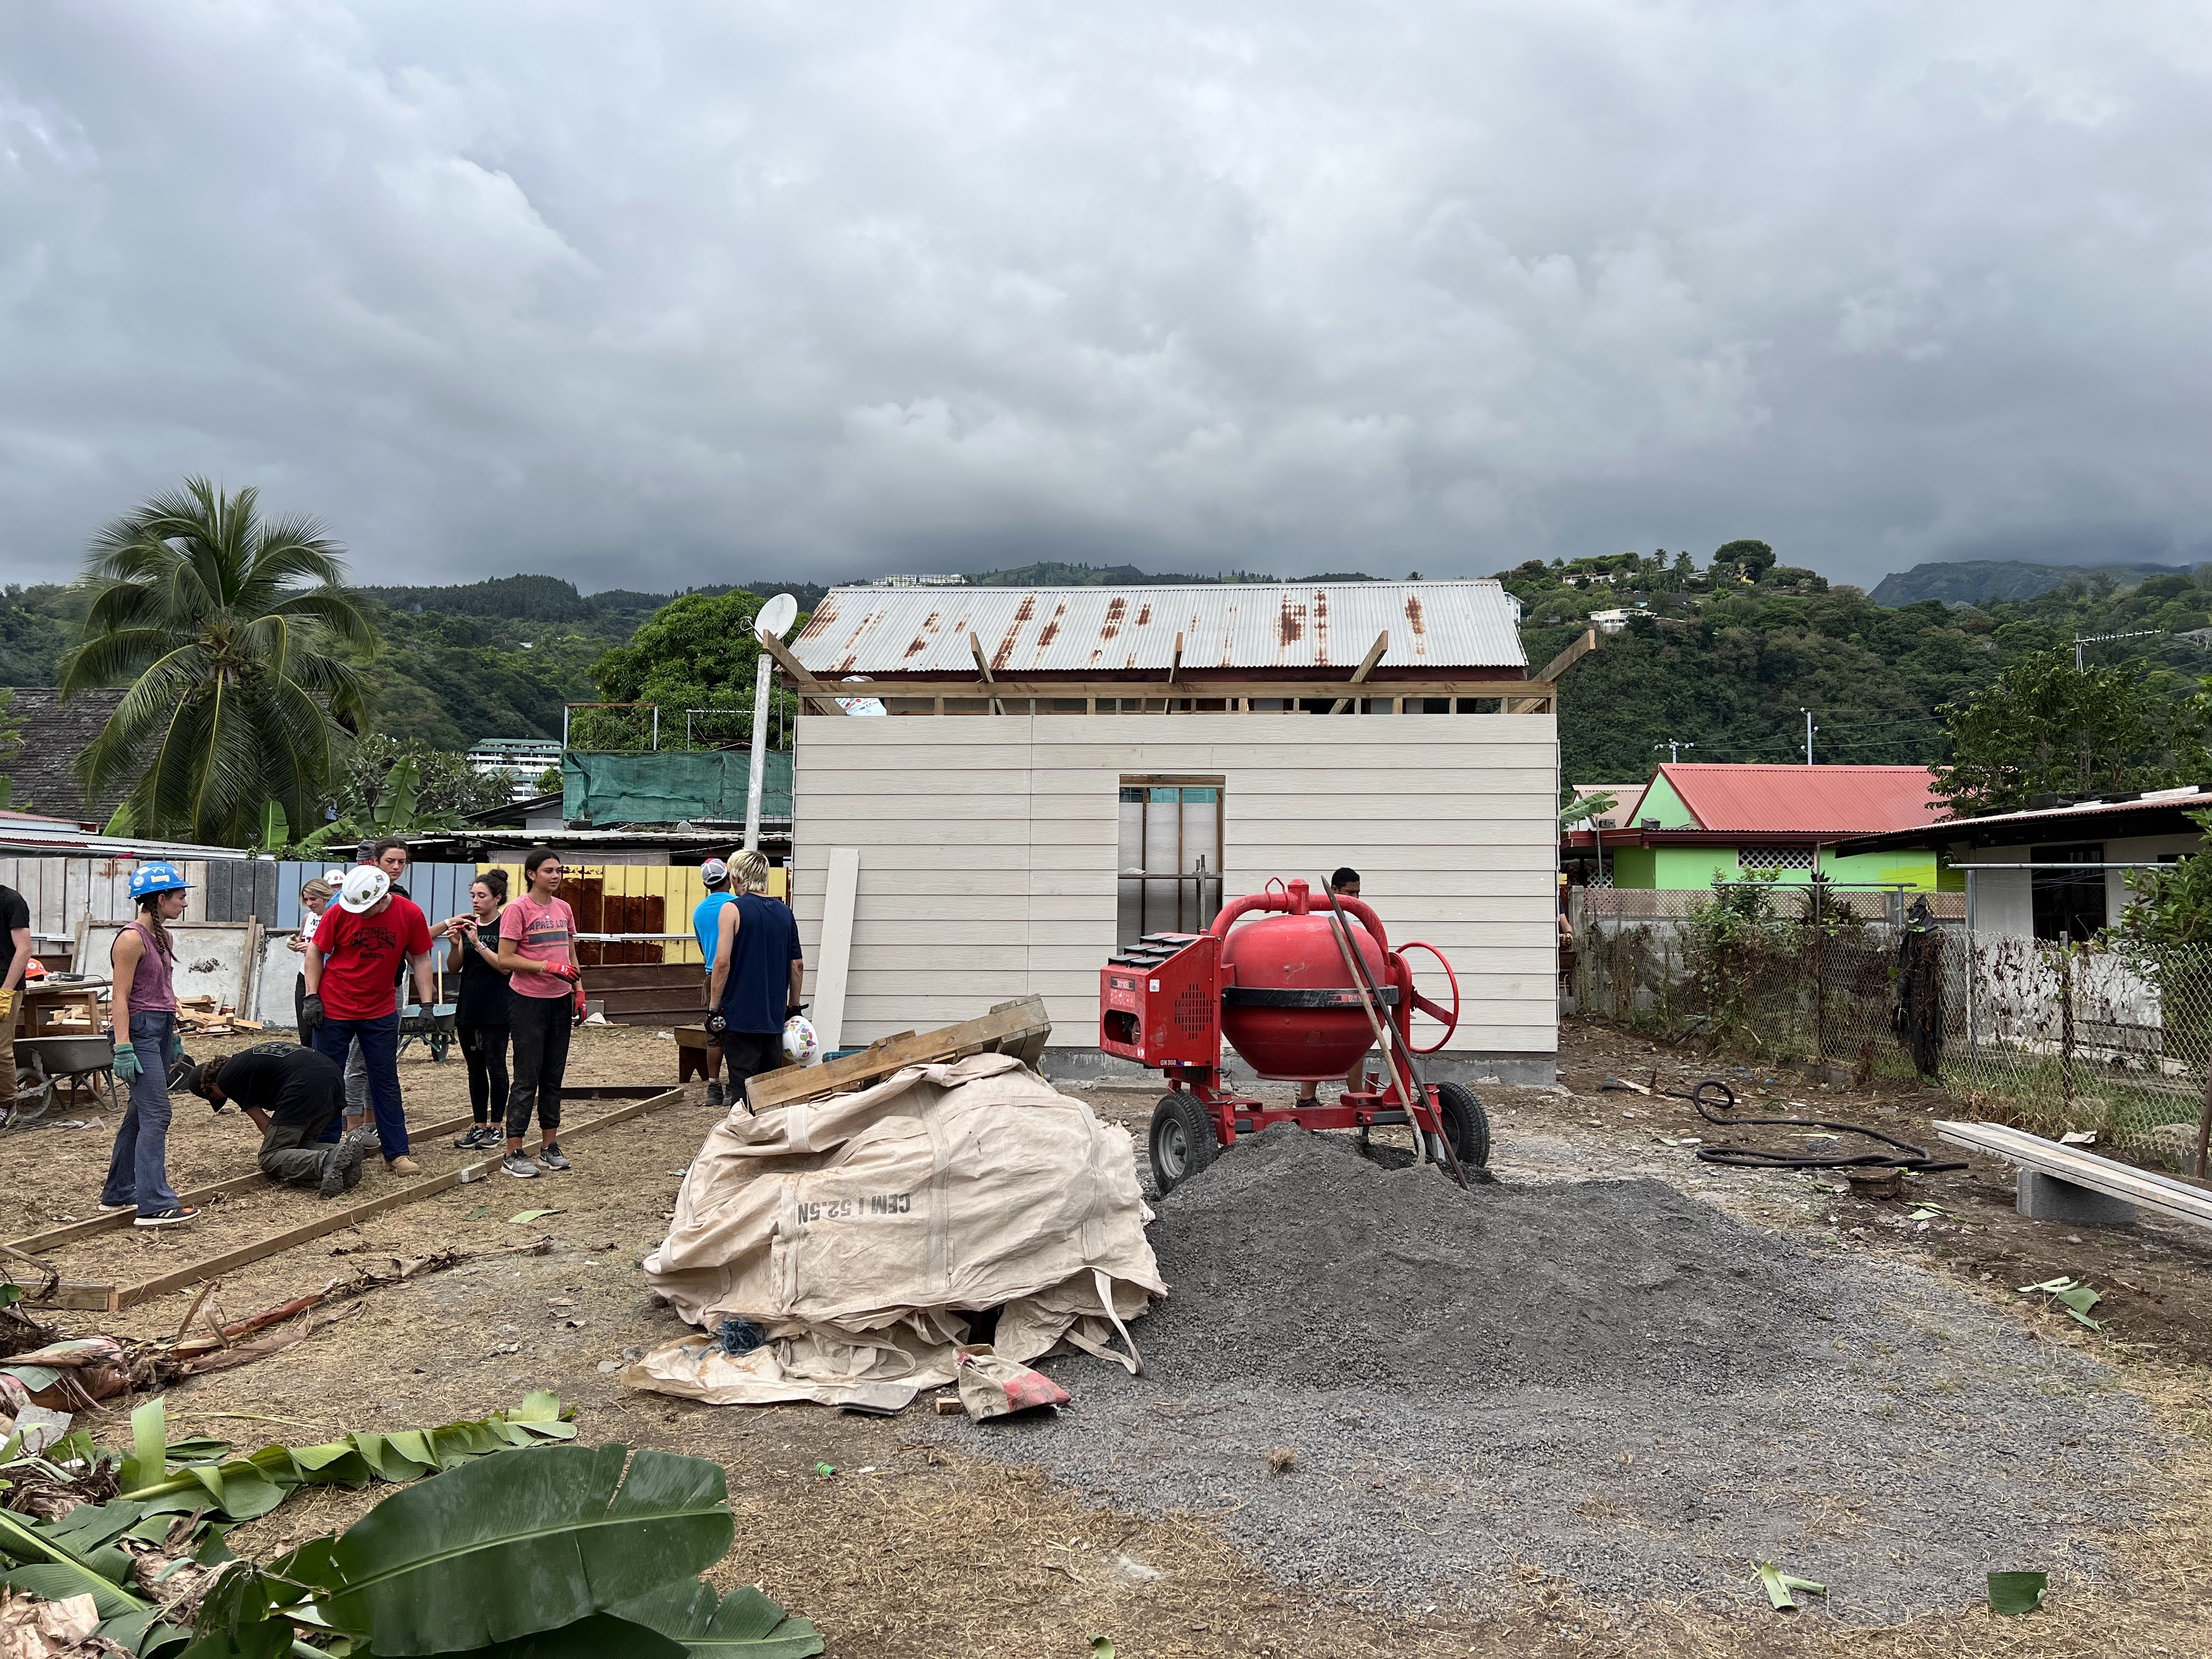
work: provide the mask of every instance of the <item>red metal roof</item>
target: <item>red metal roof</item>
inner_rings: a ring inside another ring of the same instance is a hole
[[[1658,768],[1705,831],[1746,835],[1842,836],[1923,828],[1951,815],[1948,803],[1930,793],[1934,780],[1926,767],[1916,766],[1672,763]]]

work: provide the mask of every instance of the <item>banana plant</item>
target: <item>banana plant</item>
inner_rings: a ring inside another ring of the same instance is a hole
[[[742,1659],[804,1659],[823,1651],[819,1632],[753,1589],[722,1599],[696,1577],[725,1554],[735,1533],[722,1468],[708,1460],[610,1443],[595,1448],[549,1447],[527,1458],[482,1460],[394,1493],[343,1534],[309,1541],[262,1570],[242,1564],[228,1571],[204,1604],[190,1659],[260,1659],[283,1652],[296,1630],[333,1639],[356,1656],[593,1656],[595,1659],[681,1659],[688,1654]]]

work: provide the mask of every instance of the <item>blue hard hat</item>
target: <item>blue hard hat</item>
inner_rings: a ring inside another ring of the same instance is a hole
[[[173,864],[164,861],[153,861],[139,865],[131,875],[129,890],[133,900],[164,892],[186,890],[190,887],[182,872]]]

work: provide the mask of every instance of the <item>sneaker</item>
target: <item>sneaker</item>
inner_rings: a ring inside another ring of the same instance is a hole
[[[199,1211],[195,1207],[181,1206],[152,1214],[139,1214],[132,1224],[140,1228],[154,1228],[188,1224],[196,1219]]]
[[[387,1168],[394,1176],[412,1176],[421,1173],[421,1165],[410,1156],[404,1154],[387,1160]]]
[[[318,1187],[319,1196],[327,1200],[339,1195],[344,1189],[349,1147],[342,1142],[331,1147],[324,1153]]]
[[[103,1216],[113,1215],[127,1211],[135,1211],[137,1206],[134,1199],[117,1203],[109,1203],[103,1200],[98,1206],[98,1212]]]
[[[718,1079],[708,1082],[705,1097],[706,1103],[711,1106],[722,1106],[727,1103],[724,1085]]]
[[[571,1163],[560,1150],[557,1143],[545,1143],[537,1152],[537,1162],[542,1168],[558,1171],[567,1171],[573,1167]]]
[[[465,1134],[452,1142],[452,1146],[458,1150],[477,1150],[493,1143],[497,1137],[490,1124],[486,1121],[473,1124]]]
[[[501,1167],[504,1172],[517,1178],[537,1178],[542,1172],[526,1154],[517,1152],[510,1152],[502,1160]]]

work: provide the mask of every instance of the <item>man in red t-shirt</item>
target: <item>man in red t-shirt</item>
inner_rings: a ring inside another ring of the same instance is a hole
[[[390,875],[375,866],[359,866],[347,872],[337,901],[327,908],[303,957],[307,988],[301,1015],[316,1049],[343,1066],[351,1044],[359,1040],[380,1146],[389,1169],[401,1176],[419,1173],[420,1166],[411,1157],[397,1069],[399,1017],[396,989],[403,959],[411,967],[418,1001],[426,1008],[434,1002],[430,967],[433,942],[424,914],[411,900],[392,894]],[[349,1113],[346,1128],[358,1128],[361,1119]]]

